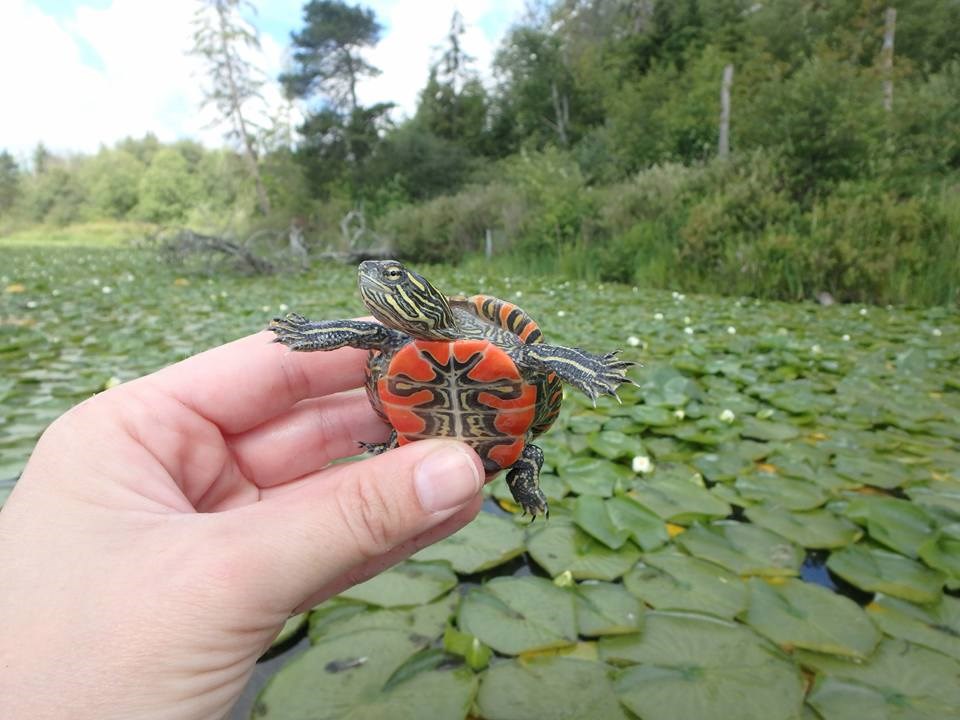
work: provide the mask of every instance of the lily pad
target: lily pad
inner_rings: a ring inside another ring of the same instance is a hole
[[[637,485],[630,495],[637,502],[663,519],[672,522],[683,524],[705,519],[725,517],[731,513],[731,506],[711,494],[706,488],[700,475],[683,467],[659,468],[650,476]]]
[[[942,528],[919,548],[919,554],[922,560],[929,566],[946,574],[948,588],[957,589],[960,585],[960,523],[953,523]]]
[[[644,611],[643,604],[622,585],[611,583],[587,581],[578,585],[576,592],[576,610],[577,624],[580,635],[591,637],[638,632],[642,628]]]
[[[763,504],[748,508],[745,512],[748,519],[755,524],[773,532],[803,547],[813,549],[842,547],[856,541],[863,533],[857,526],[827,510],[814,510],[802,512],[795,512]]]
[[[606,509],[614,525],[619,529],[627,531],[629,535],[638,546],[645,551],[655,550],[669,541],[669,536],[664,521],[642,506],[629,496],[616,496],[606,501]]]
[[[288,642],[299,633],[306,626],[308,618],[308,613],[300,613],[288,619],[275,638],[271,646],[273,648],[283,645]]]
[[[838,474],[853,481],[863,484],[888,489],[899,487],[908,477],[904,467],[891,458],[882,461],[858,455],[839,455],[834,461],[834,466]]]
[[[739,624],[692,613],[649,612],[643,634],[600,639],[601,657],[611,662],[636,664],[619,672],[615,687],[616,693],[629,710],[645,720],[675,720],[679,718],[696,718],[700,720],[793,720],[799,716],[803,700],[803,685],[799,669],[770,643]]]
[[[572,504],[572,518],[575,524],[582,530],[611,549],[616,550],[623,546],[631,535],[630,530],[615,523],[608,511],[605,501],[600,497],[588,495],[584,495],[575,499]]]
[[[610,497],[618,483],[627,483],[633,477],[630,469],[606,459],[594,457],[590,458],[577,458],[566,465],[558,468],[558,475],[565,481],[572,491],[580,495],[597,495],[603,497]]]
[[[372,578],[341,593],[340,597],[359,601],[383,607],[392,607],[418,605],[428,603],[447,592],[457,584],[457,577],[446,564],[406,561]]]
[[[828,558],[827,565],[830,570],[854,585],[864,590],[884,593],[915,602],[926,603],[934,602],[940,597],[945,578],[943,574],[929,569],[917,562],[898,554],[857,544],[849,546],[833,554]]]
[[[764,503],[781,507],[790,510],[810,510],[820,506],[827,500],[827,494],[823,488],[815,483],[764,472],[756,472],[739,476],[734,483],[734,487],[740,496],[758,503]]]
[[[588,436],[588,447],[600,456],[612,460],[631,458],[637,455],[645,454],[642,442],[637,436],[633,436],[614,430],[603,430]]]
[[[543,567],[553,578],[568,570],[575,579],[613,580],[624,574],[638,559],[641,552],[629,541],[616,551],[597,541],[573,525],[552,520],[550,525],[533,531],[528,542],[528,551],[535,562]]]
[[[888,497],[865,496],[855,499],[846,507],[844,514],[856,522],[866,527],[871,539],[907,556],[917,558],[920,545],[928,540],[935,526],[933,519],[921,508],[907,501]]]
[[[460,630],[472,634],[498,652],[513,655],[571,644],[577,641],[577,633],[573,592],[558,587],[546,579],[533,577],[501,577],[467,593],[461,603],[457,617]]]
[[[375,608],[356,602],[333,598],[311,611],[309,635],[312,643],[316,644],[327,638],[368,629],[396,629],[427,641],[434,640],[442,635],[449,620],[454,614],[459,601],[459,594],[452,593],[431,603],[407,609],[403,608],[383,609]]]
[[[553,720],[578,720],[589,717],[617,720],[628,720],[626,715],[616,699],[610,679],[610,669],[602,663],[564,657],[535,657],[502,662],[491,667],[485,676],[477,698],[477,705],[481,716],[487,720],[530,720],[534,718],[549,718]]]
[[[937,604],[920,606],[895,598],[879,594],[865,609],[874,621],[887,635],[935,650],[960,660],[960,599],[944,595]]]
[[[413,560],[424,561],[448,561],[457,573],[471,574],[483,571],[504,563],[521,554],[524,549],[524,531],[508,520],[488,513],[480,513],[473,521],[456,533],[437,543],[422,550],[414,556]]]
[[[644,555],[641,563],[624,576],[623,582],[627,590],[657,610],[677,610],[694,611],[731,619],[743,611],[747,606],[748,595],[746,586],[738,576],[715,564],[691,557],[672,548],[666,548],[658,552]]]
[[[907,720],[954,717],[960,704],[960,663],[944,655],[901,640],[884,639],[867,663],[823,654],[800,651],[797,655],[799,661],[825,679],[811,693],[809,701],[818,712],[828,720],[852,717],[843,713],[856,709],[855,717],[885,717]],[[855,703],[858,699],[864,704],[858,707]],[[883,702],[878,704],[877,695]]]
[[[757,526],[733,521],[718,521],[707,525],[695,525],[677,537],[676,542],[694,556],[714,562],[739,575],[757,575],[776,577],[797,575],[803,559],[801,550],[783,537]]]
[[[477,678],[469,669],[441,670],[415,662],[423,644],[410,639],[403,631],[372,629],[341,636],[312,647],[286,665],[272,678],[257,699],[253,713],[256,718],[291,720],[315,720],[321,707],[325,718],[389,717],[399,720],[418,720],[425,717],[455,720],[463,720],[467,715],[477,689]]]
[[[882,636],[864,611],[854,602],[823,587],[791,579],[776,585],[754,578],[749,581],[750,601],[744,622],[785,649],[800,648],[865,659],[874,649]]]

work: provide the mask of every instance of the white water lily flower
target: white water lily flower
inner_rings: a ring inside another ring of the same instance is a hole
[[[29,309],[34,309],[39,306],[37,301],[35,301],[31,300],[26,303],[26,307]]]
[[[636,473],[644,473],[642,474],[650,473],[653,469],[653,464],[649,457],[645,456],[635,456],[632,460],[631,466],[633,471]]]
[[[658,321],[663,321],[664,317],[663,313],[659,312],[658,312],[654,314],[654,319]]]
[[[677,419],[682,420],[685,418],[685,411],[681,408],[674,410],[674,415]]]
[[[728,423],[732,423],[735,419],[735,414],[732,410],[728,409],[724,409],[720,414],[719,418],[723,422]]]
[[[818,344],[814,344],[811,348],[811,352],[815,354],[819,354],[823,351],[822,350],[821,346]]]
[[[849,334],[844,334],[841,339],[845,342],[849,342],[851,338]]]
[[[640,345],[641,341],[638,337],[632,335],[627,338],[627,344],[632,347],[636,347]]]
[[[108,286],[103,286],[100,291],[104,294],[108,294],[112,293],[112,287]]]
[[[868,312],[867,308],[862,308],[858,311],[861,316],[865,316],[869,313]]]
[[[519,298],[523,296],[523,295],[522,291],[519,291],[519,290],[515,292],[515,297]]]
[[[288,305],[284,303],[281,303],[278,307],[279,311],[282,312],[286,312],[288,309]]]
[[[779,329],[778,327],[777,334],[783,336],[784,336],[788,334],[788,330],[784,327],[780,327]]]
[[[692,335],[694,334],[694,330],[692,327],[688,326],[684,328],[684,332],[688,335]]]
[[[556,314],[557,314],[558,317],[565,317],[566,313],[564,310],[558,310]]]
[[[735,335],[737,332],[736,327],[731,325],[727,327],[727,333],[730,335]]]
[[[939,337],[942,336],[942,330],[939,328],[933,328],[932,333],[935,337]]]
[[[265,305],[261,307],[261,311],[265,313],[270,312],[270,306],[266,305]]]

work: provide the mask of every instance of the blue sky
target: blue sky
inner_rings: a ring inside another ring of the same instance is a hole
[[[110,144],[123,137],[153,132],[166,141],[189,136],[211,145],[220,143],[221,129],[209,127],[213,116],[199,110],[203,77],[196,60],[184,54],[190,43],[190,22],[198,0],[0,0],[0,95],[17,111],[0,113],[0,147],[24,159],[39,141],[58,152],[94,151],[102,144]],[[454,9],[459,9],[468,24],[464,44],[482,74],[488,75],[492,57],[506,30],[523,13],[523,0],[370,0],[361,4],[373,9],[385,30],[380,43],[367,57],[383,74],[359,86],[360,100],[366,103],[389,101],[397,103],[399,116],[411,113],[438,46],[442,44]],[[302,0],[254,0],[264,53],[256,60],[272,78],[282,70],[290,33],[302,26]],[[268,87],[266,112],[275,113],[282,103],[278,86]]]

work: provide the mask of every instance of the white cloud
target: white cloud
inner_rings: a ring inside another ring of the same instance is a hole
[[[211,127],[212,110],[201,111],[203,71],[199,60],[186,54],[192,42],[192,19],[197,0],[165,0],[161,2],[114,0],[107,8],[78,7],[74,14],[53,17],[24,0],[0,0],[0,93],[6,107],[0,112],[0,146],[25,159],[39,141],[55,152],[92,151],[126,137],[153,132],[166,141],[189,136],[210,145],[222,144],[222,128]],[[386,29],[380,44],[367,56],[384,74],[361,84],[358,90],[362,103],[389,101],[397,103],[400,115],[411,115],[438,47],[444,43],[452,14],[459,4],[453,0],[432,0],[414,3],[407,0],[377,0],[369,3]],[[488,38],[478,25],[503,27],[522,8],[522,0],[479,0],[460,5],[468,28],[463,40],[465,51],[476,58],[476,68],[487,75],[499,37]],[[271,81],[265,92],[270,107],[278,108],[282,97],[275,79],[284,66],[288,31],[279,38],[261,32],[262,56],[259,60]],[[301,28],[300,2],[289,1],[282,12],[289,15],[290,30]],[[98,56],[98,62],[88,63],[90,49]],[[274,4],[270,9],[275,19],[278,9]]]

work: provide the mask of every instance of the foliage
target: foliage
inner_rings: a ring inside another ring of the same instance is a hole
[[[861,718],[866,700],[879,714],[948,717],[958,702],[960,603],[948,590],[960,587],[955,551],[960,513],[960,433],[952,420],[960,411],[960,323],[950,310],[775,303],[534,277],[514,265],[505,279],[484,268],[433,267],[427,274],[447,292],[488,292],[523,303],[552,342],[601,350],[624,346],[625,357],[644,362],[621,392],[623,404],[568,393],[555,427],[539,439],[547,458],[542,480],[553,510],[547,523],[520,521],[500,478],[487,485],[487,511],[473,524],[394,569],[311,610],[309,640],[280,656],[280,667],[256,702],[257,716],[338,717],[367,712],[395,717],[512,717],[516,707],[531,716],[676,717],[801,717],[806,702],[834,718]],[[34,238],[34,246],[4,244],[4,282],[0,300],[0,503],[44,426],[69,406],[106,387],[263,327],[271,316],[290,309],[318,318],[352,317],[362,312],[352,269],[326,266],[321,274],[250,278],[227,274],[201,279],[180,277],[145,249],[56,245]],[[653,178],[637,178],[628,205],[647,223],[660,185],[665,203],[679,203],[714,171],[665,166]],[[839,224],[856,197],[843,190],[844,204],[825,213],[822,225]],[[923,216],[929,208],[891,209]],[[103,236],[106,228],[92,228],[88,240]]]

